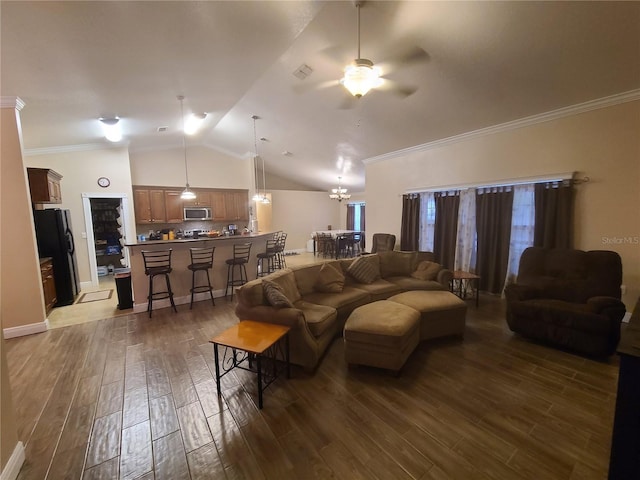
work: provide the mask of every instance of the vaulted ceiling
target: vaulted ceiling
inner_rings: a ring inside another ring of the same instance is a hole
[[[253,115],[257,115],[258,150],[269,172],[321,191],[334,186],[340,174],[346,187],[356,191],[364,187],[363,159],[556,109],[640,88],[640,2],[476,2],[366,1],[361,10],[361,55],[382,66],[384,76],[401,89],[375,90],[356,101],[338,82],[346,65],[356,57],[356,9],[352,1],[221,1],[1,2],[1,95],[21,97],[27,105],[21,113],[26,150],[108,143],[103,137],[97,117],[119,115],[126,142],[132,151],[181,145],[179,95],[185,95],[185,111],[209,113],[204,130],[188,143],[206,145],[241,159],[254,153]],[[293,74],[303,64],[313,71],[302,81]]]

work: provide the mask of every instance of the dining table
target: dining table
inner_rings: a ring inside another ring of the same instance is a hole
[[[313,243],[313,249],[314,257],[317,253],[317,238],[318,234],[330,235],[332,237],[336,244],[334,249],[335,253],[336,259],[338,258],[339,250],[338,241],[341,236],[345,234],[354,233],[360,233],[364,235],[364,232],[353,230],[340,229],[336,230],[325,230],[315,231],[312,233]]]

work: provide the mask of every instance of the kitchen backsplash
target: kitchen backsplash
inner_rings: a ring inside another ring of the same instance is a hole
[[[173,230],[177,233],[179,230],[183,232],[190,232],[194,230],[207,231],[217,231],[222,232],[228,228],[230,222],[222,223],[218,223],[207,221],[187,221],[189,222],[165,224],[160,223],[148,224],[136,224],[136,230],[137,236],[143,235],[148,236],[151,231],[155,232],[165,230]],[[237,229],[242,232],[245,227],[249,227],[248,223],[244,221],[236,224]]]

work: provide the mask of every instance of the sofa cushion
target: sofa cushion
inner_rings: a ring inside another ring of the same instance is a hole
[[[318,273],[314,287],[316,291],[328,293],[338,293],[343,290],[345,283],[345,276],[342,271],[342,270],[338,265],[338,268],[330,263],[324,263]]]
[[[338,310],[338,317],[345,318],[354,309],[361,305],[368,303],[371,298],[367,292],[353,287],[345,286],[342,292],[338,293],[328,293],[316,292],[305,296],[302,300],[312,303],[332,307]]]
[[[279,285],[281,287],[282,291],[292,304],[297,301],[300,300],[301,296],[298,289],[293,271],[287,268],[274,273],[264,278]]]
[[[347,272],[359,282],[365,284],[369,284],[380,278],[380,272],[378,267],[377,269],[373,262],[368,259],[368,256],[363,256],[355,259],[348,268]]]
[[[257,279],[246,283],[238,289],[237,293],[241,302],[246,304],[251,307],[269,304],[263,293],[263,287],[261,279]]]
[[[379,279],[369,284],[358,283],[353,287],[365,291],[371,296],[371,301],[376,301],[383,300],[402,291],[400,287],[395,284],[384,279]]]
[[[411,273],[411,277],[416,278],[422,280],[435,280],[439,271],[441,270],[442,266],[437,263],[429,261],[421,261],[418,265],[415,271]]]
[[[333,326],[336,321],[337,315],[336,309],[328,306],[320,305],[307,302],[303,300],[299,300],[293,305],[298,309],[302,311],[304,315],[306,323],[310,331],[315,337],[319,337],[330,328]]]
[[[553,299],[534,299],[519,302],[515,302],[510,305],[511,312],[522,321],[526,321],[532,324],[537,324],[539,328],[544,329],[546,324],[547,331],[552,332],[555,327],[563,327],[578,331],[605,336],[610,332],[611,323],[607,317],[590,311],[588,304],[580,304]]]
[[[411,277],[411,276],[396,276],[394,277],[386,278],[386,280],[394,284],[404,291],[419,290],[446,290],[442,284],[434,280],[423,280]]]
[[[409,276],[414,270],[414,263],[416,252],[388,251],[377,254],[380,262],[380,270],[382,278],[386,278],[396,276]]]
[[[278,284],[274,282],[264,279],[262,283],[265,296],[271,305],[277,308],[285,308],[283,307],[293,308],[293,304],[287,297],[284,293],[282,287]]]

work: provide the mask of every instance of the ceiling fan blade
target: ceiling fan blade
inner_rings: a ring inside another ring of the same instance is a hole
[[[352,109],[356,107],[358,102],[360,99],[355,97],[351,95],[347,92],[345,90],[345,94],[342,101],[338,107],[338,109],[344,110],[348,109]]]
[[[378,87],[376,89],[384,91],[388,91],[402,98],[405,98],[415,93],[418,88],[414,86],[402,85],[392,80],[384,78],[382,84]]]
[[[404,64],[410,64],[415,63],[426,62],[430,60],[430,56],[425,50],[418,46],[415,45],[402,52],[402,54],[398,56],[396,62]]]
[[[330,80],[322,82],[310,82],[308,83],[304,81],[294,84],[292,88],[294,92],[298,94],[302,94],[314,91],[324,90],[324,89],[340,85],[339,80]]]

